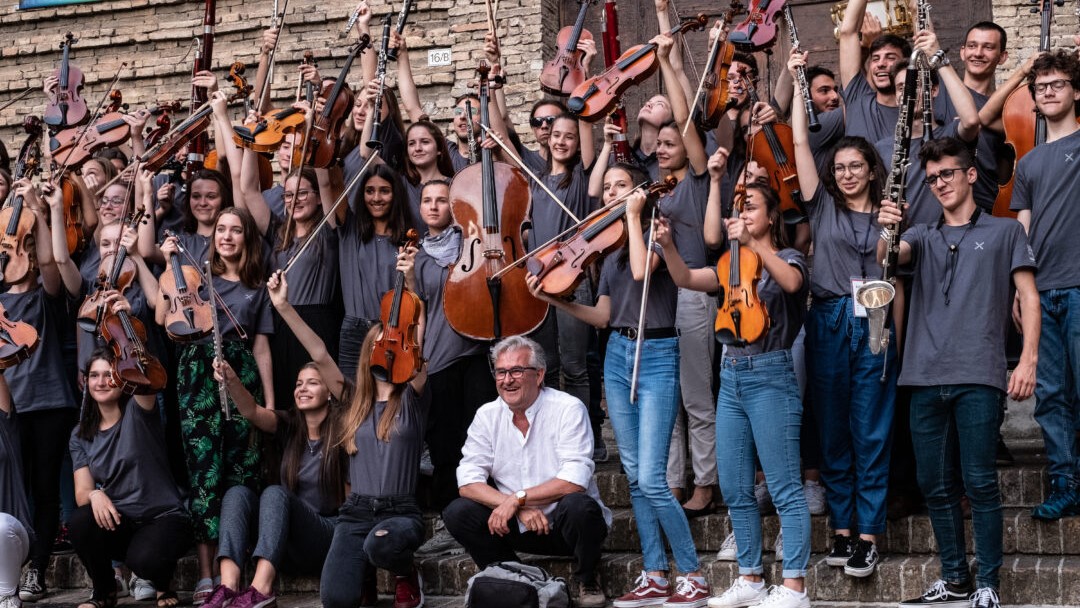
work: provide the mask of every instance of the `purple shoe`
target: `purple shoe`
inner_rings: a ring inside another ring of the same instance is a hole
[[[202,605],[205,608],[229,608],[237,596],[237,593],[224,585],[219,584],[215,587]]]
[[[261,593],[253,587],[250,587],[239,594],[230,604],[228,608],[276,608],[276,596],[272,595],[266,596]]]

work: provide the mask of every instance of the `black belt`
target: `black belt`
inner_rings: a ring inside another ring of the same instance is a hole
[[[642,335],[643,339],[647,340],[652,339],[658,339],[678,337],[680,334],[678,329],[674,327],[667,327],[663,328],[647,328],[643,330]],[[632,327],[625,327],[619,328],[610,328],[615,332],[631,340],[636,340],[638,336],[638,332],[636,328]]]

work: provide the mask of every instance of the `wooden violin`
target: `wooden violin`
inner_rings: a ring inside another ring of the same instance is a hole
[[[737,240],[732,240],[728,251],[723,254],[717,264],[717,274],[719,283],[723,292],[714,327],[718,341],[726,345],[742,346],[756,341],[766,334],[770,326],[769,314],[758,296],[757,286],[762,274],[763,263],[759,255],[748,248],[744,251]],[[736,218],[746,197],[745,186],[739,185],[736,192],[736,200],[731,216]]]
[[[105,255],[101,258],[95,292],[87,295],[78,311],[77,323],[82,330],[95,333],[99,328],[105,314],[104,294],[115,289],[124,295],[137,277],[137,267],[128,256],[127,250],[118,243],[116,250]],[[138,208],[121,229],[121,234],[125,228],[136,226],[142,221],[145,212]]]
[[[747,16],[731,33],[728,39],[735,47],[744,52],[759,52],[771,47],[775,43],[778,33],[777,16],[782,13],[786,0],[751,0],[750,12]]]
[[[83,228],[83,219],[82,215],[83,203],[83,191],[76,184],[70,174],[65,173],[60,177],[59,184],[63,197],[64,225],[65,237],[69,254],[74,254],[85,249],[87,238]]]
[[[328,168],[337,158],[339,141],[343,122],[350,115],[354,102],[354,96],[347,84],[347,78],[355,58],[370,45],[370,37],[366,36],[352,46],[337,79],[328,92],[323,87],[324,106],[322,111],[314,114],[310,132],[310,140],[303,143],[306,150],[302,163],[317,168]]]
[[[771,187],[775,189],[779,195],[781,203],[781,210],[785,223],[794,224],[803,220],[806,216],[796,170],[792,129],[789,125],[777,122],[761,123],[761,128],[749,141],[747,145],[748,156],[764,169],[769,176]],[[741,73],[741,80],[746,89],[750,107],[760,101],[749,74]]]
[[[620,248],[625,243],[627,236],[625,222],[626,202],[620,202],[605,212],[586,218],[566,241],[556,241],[531,253],[526,265],[527,269],[540,280],[542,292],[555,297],[565,297],[572,293],[585,277],[588,266]],[[669,175],[667,179],[650,184],[645,189],[647,194],[653,196],[667,192],[674,188],[677,182],[674,176]]]
[[[23,197],[12,192],[9,202],[0,211],[0,226],[5,227],[0,237],[0,276],[5,287],[23,281],[31,269],[30,250],[33,246],[33,231],[35,220],[33,213],[24,213],[24,202]],[[22,125],[28,136],[22,146],[15,166],[14,181],[33,175],[40,167],[40,150],[38,143],[42,133],[42,121],[36,117],[28,116]]]
[[[12,321],[8,316],[6,310],[0,303],[0,370],[9,368],[28,359],[33,353],[39,342],[39,335],[36,329],[30,324],[19,321]]]
[[[454,177],[450,190],[451,207],[455,221],[462,231],[463,248],[459,259],[451,268],[446,281],[443,306],[448,323],[457,333],[479,340],[493,340],[505,336],[526,334],[537,328],[547,316],[548,305],[532,296],[525,281],[526,269],[519,266],[497,278],[492,276],[523,255],[522,228],[529,214],[531,197],[529,185],[520,169],[494,160],[491,149],[481,146],[481,163],[466,167]],[[482,61],[478,68],[481,123],[488,124],[489,67]]]
[[[103,115],[92,124],[84,126],[62,130],[50,139],[50,148],[51,154],[56,163],[69,169],[76,169],[102,148],[119,146],[130,138],[130,126],[123,119],[123,115],[118,112],[110,112]]]
[[[595,0],[580,0],[580,8],[574,25],[561,28],[556,41],[557,51],[556,56],[546,63],[541,72],[539,81],[542,90],[555,96],[567,96],[586,79],[585,67],[583,63],[584,53],[577,48],[580,40],[593,40],[592,33],[583,28],[588,9]]]
[[[197,136],[205,132],[211,121],[212,108],[207,102],[177,126],[173,127],[168,133],[161,136],[155,144],[147,149],[138,159],[146,170],[156,172],[172,159],[182,148],[190,143]],[[202,165],[203,155],[199,155],[198,167]],[[190,170],[190,163],[185,163],[185,171]]]
[[[167,382],[167,374],[158,359],[148,352],[145,345],[146,331],[141,321],[132,317],[125,310],[104,315],[100,328],[101,335],[113,351],[115,358],[112,367],[112,381],[126,394],[153,394],[161,390]]]
[[[381,302],[382,333],[374,345],[371,357],[372,373],[378,378],[394,384],[402,384],[409,381],[419,373],[423,365],[423,357],[418,341],[417,331],[423,308],[420,297],[405,288],[405,273],[398,271],[394,289],[383,295]],[[405,247],[417,247],[419,236],[415,228],[407,231]]]
[[[159,278],[159,289],[168,307],[166,313],[164,326],[168,335],[174,341],[184,343],[200,340],[213,332],[212,304],[201,297],[199,290],[202,285],[202,274],[197,268],[182,264],[176,252],[167,257],[165,270]],[[175,236],[171,231],[166,231],[166,236]]]
[[[701,129],[707,131],[715,129],[733,103],[728,93],[728,74],[736,48],[728,40],[728,29],[734,17],[743,7],[738,0],[733,0],[729,8],[723,16],[721,28],[712,44],[700,86],[691,106],[691,120]]]
[[[631,86],[639,83],[651,76],[659,67],[655,51],[657,46],[653,43],[644,43],[630,48],[615,62],[602,73],[586,80],[573,90],[567,104],[569,111],[583,120],[595,122],[601,119],[613,110],[624,92]],[[704,28],[709,19],[702,13],[695,18],[686,20],[667,33],[672,36],[691,30]]]
[[[58,80],[58,86],[55,99],[47,105],[43,115],[44,122],[52,129],[57,129],[80,125],[87,121],[90,115],[87,105],[81,95],[83,84],[83,74],[80,69],[70,63],[70,47],[78,41],[69,31],[60,45],[63,52],[61,65],[53,74]]]

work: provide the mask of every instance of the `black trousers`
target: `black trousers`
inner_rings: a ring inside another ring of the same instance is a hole
[[[35,538],[30,554],[31,567],[37,569],[43,574],[48,566],[53,543],[58,529],[60,513],[60,479],[62,463],[71,431],[77,422],[77,410],[73,408],[61,408],[19,414],[19,424],[25,483],[33,503],[33,523]]]
[[[178,560],[186,554],[194,541],[190,519],[186,514],[167,515],[147,520],[137,520],[121,515],[121,523],[113,532],[99,527],[89,504],[76,509],[69,522],[69,532],[72,543],[93,584],[95,599],[105,599],[116,590],[111,560],[123,561],[138,578],[150,580],[158,591],[170,590],[172,577]]]
[[[533,554],[571,556],[576,558],[574,574],[583,584],[596,582],[596,569],[601,556],[603,542],[609,532],[599,503],[583,493],[575,493],[563,497],[549,518],[552,529],[548,535],[542,535],[532,532],[520,533],[516,519],[509,524],[510,533],[504,536],[492,535],[488,529],[488,520],[493,510],[470,499],[458,498],[443,511],[444,524],[457,541],[461,543],[481,570],[491,563],[503,561],[518,561],[517,550]]]
[[[428,381],[432,397],[426,437],[434,469],[431,496],[433,509],[442,510],[458,497],[456,469],[462,457],[461,451],[467,437],[467,432],[476,412],[480,406],[497,398],[497,390],[489,367],[486,352],[458,359],[449,366],[429,376]]]

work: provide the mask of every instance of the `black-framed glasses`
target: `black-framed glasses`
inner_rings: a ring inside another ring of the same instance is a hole
[[[517,366],[509,368],[497,368],[493,369],[493,374],[496,380],[501,380],[507,377],[514,380],[518,380],[522,378],[527,371],[536,371],[540,368],[528,366]]]
[[[558,116],[552,115],[550,116],[539,117],[535,117],[530,118],[530,125],[534,128],[540,128],[545,125],[551,126]]]
[[[1065,86],[1070,81],[1063,79],[1058,79],[1053,81],[1041,83],[1035,83],[1033,86],[1034,93],[1040,95],[1045,94],[1048,88],[1054,92],[1060,92],[1064,90]]]
[[[924,182],[929,188],[934,188],[939,178],[944,183],[951,183],[957,172],[966,171],[968,167],[959,167],[955,168],[942,169],[939,173],[931,175],[927,175]]]

